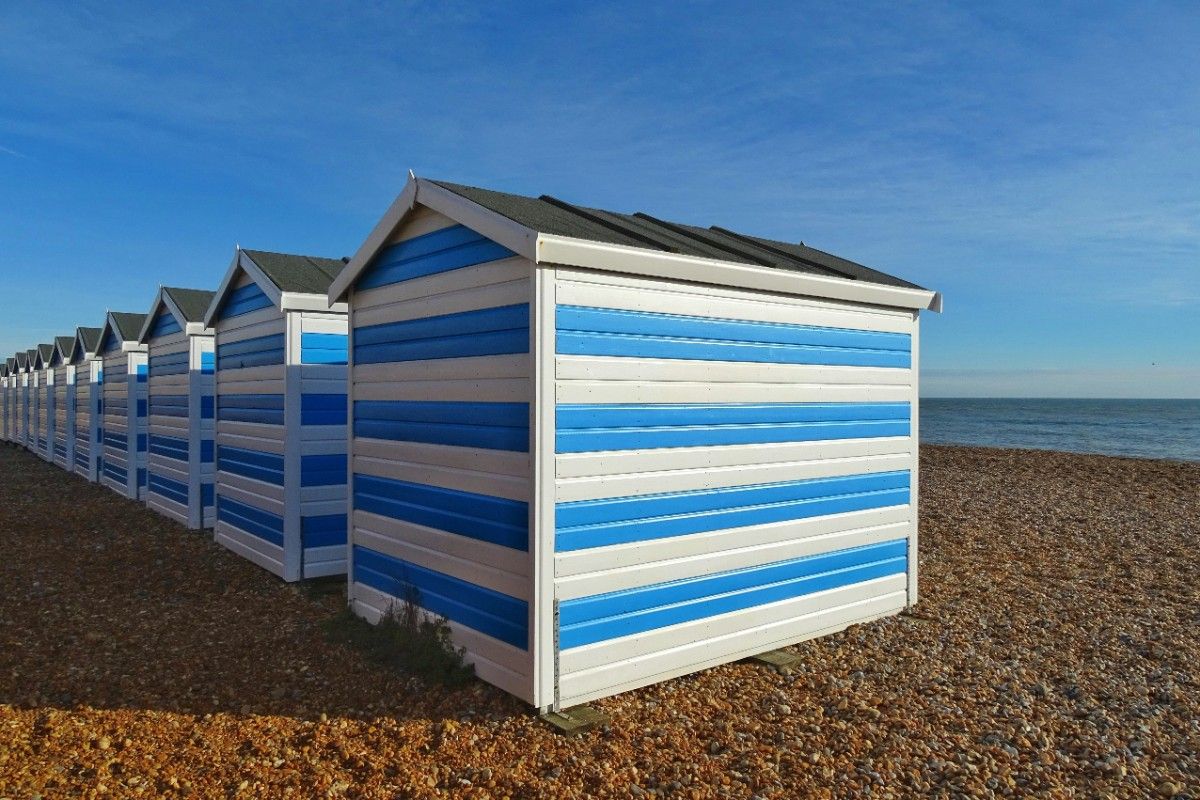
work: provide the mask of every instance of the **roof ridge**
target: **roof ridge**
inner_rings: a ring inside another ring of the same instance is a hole
[[[619,234],[642,242],[659,250],[678,253],[678,249],[662,243],[638,231],[620,225],[599,215],[547,194],[543,194],[537,199],[548,203],[560,209],[574,214]]]

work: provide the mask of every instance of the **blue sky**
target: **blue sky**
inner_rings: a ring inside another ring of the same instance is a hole
[[[0,274],[10,291],[0,316],[0,354],[101,322],[105,309],[144,311],[159,284],[215,288],[237,245],[331,256],[351,254],[402,186],[407,171],[522,193],[548,193],[579,202],[805,242],[944,291],[946,314],[926,316],[922,328],[924,391],[929,395],[1200,396],[1200,7],[1196,4],[918,4],[897,13],[895,4],[584,3],[489,6],[446,3],[245,4],[79,3],[9,0],[0,11]]]

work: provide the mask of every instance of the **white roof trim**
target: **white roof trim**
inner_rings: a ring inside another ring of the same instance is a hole
[[[331,286],[329,302],[341,301],[371,259],[380,251],[415,206],[421,204],[464,225],[537,264],[570,266],[689,281],[885,306],[941,312],[942,296],[938,292],[821,276],[779,269],[540,233],[519,224],[427,180],[411,179]]]
[[[238,248],[235,252],[233,259],[204,316],[203,323],[206,328],[215,328],[215,317],[224,300],[227,293],[231,291],[233,280],[239,270],[245,272],[252,279],[274,304],[277,309],[281,309],[282,291],[242,249]]]
[[[148,335],[161,305],[166,305],[172,315],[180,325],[182,331],[187,335],[212,335],[214,331],[200,322],[187,322],[184,315],[165,287],[160,287],[137,339],[139,343],[148,344]]]
[[[743,288],[825,298],[892,307],[940,310],[940,294],[932,291],[889,286],[861,281],[840,279],[699,257],[544,234],[538,235],[536,263],[562,265]]]

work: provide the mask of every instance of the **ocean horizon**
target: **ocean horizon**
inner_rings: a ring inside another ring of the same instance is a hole
[[[919,439],[922,443],[1039,449],[1121,456],[1189,461],[1200,461],[1200,399],[990,398],[929,398],[921,398]]]

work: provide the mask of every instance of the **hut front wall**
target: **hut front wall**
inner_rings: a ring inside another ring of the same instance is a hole
[[[148,472],[146,501],[149,507],[194,529],[211,526],[215,517],[214,493],[213,382],[215,355],[212,335],[188,335],[169,311],[163,308],[152,324],[148,346]]]
[[[10,437],[10,410],[11,406],[10,399],[10,379],[6,374],[0,381],[0,434],[4,441],[8,441]]]
[[[103,393],[101,482],[118,493],[135,500],[145,498],[147,438],[147,353],[140,351],[125,352],[119,344],[103,353]]]
[[[50,460],[50,446],[53,396],[52,391],[52,372],[44,368],[34,370],[33,413],[33,433],[34,451],[37,455],[45,460]]]
[[[61,364],[54,368],[53,403],[54,416],[53,427],[53,463],[70,472],[73,457],[74,437],[73,427],[74,423],[73,405],[74,401],[73,370],[68,364]]]
[[[557,611],[557,701],[565,707],[757,653],[899,611],[909,602],[910,576],[915,575],[916,401],[914,313],[584,270],[559,269],[548,302],[554,306],[554,595]]]
[[[220,544],[278,575],[286,577],[284,545],[285,515],[284,465],[287,435],[285,424],[287,325],[285,316],[244,272],[233,285],[233,290],[215,323],[216,343],[215,389],[216,393],[216,509],[215,538]],[[297,564],[292,580],[299,577]]]
[[[100,416],[97,410],[101,389],[98,380],[100,376],[100,362],[80,358],[74,363],[75,377],[75,423],[74,432],[73,471],[93,483],[97,480],[97,460],[100,446],[99,425]]]
[[[31,432],[30,420],[32,407],[31,398],[31,391],[32,375],[28,371],[20,374],[18,426],[17,443],[26,448],[31,448],[30,440]]]
[[[299,433],[294,461],[289,455],[287,488],[290,496],[298,497],[298,502],[288,502],[288,529],[299,531],[299,548],[302,561],[302,577],[307,578],[345,574],[347,535],[347,357],[348,323],[346,314],[311,312],[291,312],[288,319],[290,377],[288,403],[289,429]]]
[[[532,578],[529,532],[531,363],[529,322],[532,264],[441,215],[418,208],[358,281],[351,298],[352,400],[351,603],[355,611],[372,622],[407,599],[448,620],[457,646],[463,647],[481,678],[533,703]]]

